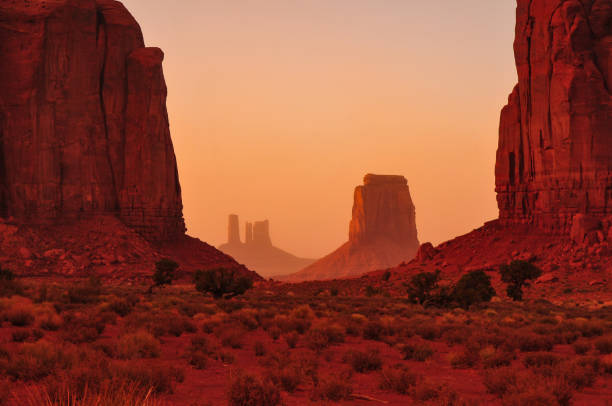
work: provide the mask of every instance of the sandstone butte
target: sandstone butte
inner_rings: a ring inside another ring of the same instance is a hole
[[[245,240],[243,243],[240,237],[239,224],[239,217],[236,215],[230,215],[228,225],[228,242],[218,247],[219,250],[231,256],[241,263],[265,277],[273,277],[293,273],[315,262],[316,259],[300,258],[273,245],[270,235],[270,224],[268,220],[260,221],[253,223],[249,222],[245,223]]]
[[[403,261],[412,260],[419,246],[415,218],[415,207],[412,201],[407,181],[403,176],[367,174],[364,179],[364,184],[355,188],[352,218],[349,228],[349,241],[332,253],[300,271],[294,274],[280,278],[288,281],[323,280],[358,276],[367,272],[396,265]]]
[[[493,277],[494,284],[501,284],[497,270],[500,264],[516,259],[532,261],[544,270],[537,292],[548,300],[566,297],[568,291],[594,303],[608,301],[612,276],[612,0],[517,0],[514,50],[519,80],[501,114],[495,172],[499,219],[486,223],[483,227],[433,248],[430,244],[423,245],[414,260],[393,269],[388,283],[396,287],[416,272],[440,269],[446,277],[453,279],[470,270],[483,269]],[[362,282],[368,285],[380,281],[381,270]]]
[[[514,50],[519,80],[501,114],[499,144],[495,173],[500,222],[507,225],[521,223],[534,225],[546,231],[558,234],[571,233],[580,243],[590,232],[601,231],[600,240],[604,240],[611,224],[612,208],[612,2],[608,0],[548,0],[540,1],[518,0]]]
[[[167,90],[162,69],[163,53],[160,49],[145,47],[142,32],[137,22],[121,3],[113,0],[5,0],[0,2],[0,214],[4,220],[0,246],[0,259],[23,258],[18,268],[50,273],[52,267],[61,273],[87,271],[89,258],[80,262],[74,259],[79,246],[87,247],[91,255],[110,258],[101,261],[108,265],[134,255],[129,244],[140,246],[138,258],[132,258],[133,262],[150,261],[174,250],[190,254],[186,260],[203,267],[209,263],[238,266],[233,260],[207,245],[185,235],[180,185],[166,107]],[[41,252],[40,244],[47,251],[64,251],[67,246],[75,249],[59,255],[64,262],[54,263]],[[60,241],[54,226],[61,226],[66,241]],[[78,223],[83,221],[91,228],[89,235]],[[23,252],[14,256],[17,246]],[[125,237],[118,241],[114,234]],[[93,233],[104,238],[92,238]]]

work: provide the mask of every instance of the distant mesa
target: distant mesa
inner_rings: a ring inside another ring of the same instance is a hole
[[[227,243],[220,246],[219,250],[231,256],[239,262],[245,265],[250,269],[256,270],[260,275],[268,277],[293,273],[313,263],[315,259],[300,258],[283,250],[273,246],[270,234],[270,225],[268,220],[245,223],[245,243],[242,242],[239,229],[240,227],[238,215],[233,214],[229,216],[228,227],[228,239]]]
[[[332,253],[300,271],[283,279],[290,281],[319,280],[353,277],[371,271],[394,266],[404,261],[413,259],[419,247],[415,217],[415,207],[412,200],[406,178],[402,176],[367,174],[364,179],[364,185],[356,187],[354,194],[354,202],[349,230],[349,241]]]

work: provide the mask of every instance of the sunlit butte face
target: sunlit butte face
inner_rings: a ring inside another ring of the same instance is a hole
[[[169,91],[168,108],[179,168],[188,232],[216,246],[226,240],[228,214],[235,213],[244,221],[269,219],[273,244],[303,257],[318,257],[328,253],[347,240],[354,187],[361,183],[365,173],[396,174],[407,177],[416,209],[419,240],[438,243],[464,233],[497,216],[494,188],[494,168],[499,112],[516,80],[512,49],[515,0],[384,0],[178,0],[123,0],[142,27],[147,45],[161,47],[166,55],[164,66]]]

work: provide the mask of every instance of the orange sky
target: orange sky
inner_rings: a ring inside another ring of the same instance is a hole
[[[300,256],[318,257],[328,253],[347,240],[353,190],[366,173],[401,174],[407,178],[416,207],[419,239],[438,243],[464,233],[497,216],[494,189],[494,168],[499,112],[516,81],[512,49],[515,0],[179,0],[123,0],[142,26],[147,46],[160,46],[166,54],[164,65],[169,92],[168,109],[182,187],[188,232],[216,246],[225,241],[228,213],[240,214],[242,221],[270,219],[273,243]]]

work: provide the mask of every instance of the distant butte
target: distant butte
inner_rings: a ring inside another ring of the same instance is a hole
[[[343,278],[360,275],[366,272],[397,265],[401,262],[413,259],[419,246],[415,218],[415,207],[412,201],[407,181],[403,176],[367,174],[364,179],[364,185],[356,187],[354,194],[354,202],[349,230],[349,241],[332,253],[297,273],[284,278],[289,281],[317,280]]]
[[[228,243],[219,246],[219,250],[231,256],[241,263],[245,264],[249,269],[253,269],[261,275],[266,277],[290,274],[304,267],[313,263],[315,259],[300,258],[283,250],[273,246],[270,234],[270,225],[268,220],[260,221],[253,223],[247,222],[245,225],[245,243],[241,241],[239,229],[239,217],[233,214],[229,216],[228,227]]]

